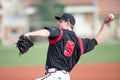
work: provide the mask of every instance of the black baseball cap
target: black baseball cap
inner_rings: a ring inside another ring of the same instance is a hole
[[[67,21],[71,21],[70,22],[74,27],[75,21],[75,20],[74,16],[68,13],[64,13],[61,17],[55,16],[55,19],[59,20],[62,19]]]

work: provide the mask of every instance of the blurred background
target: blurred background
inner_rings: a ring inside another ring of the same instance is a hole
[[[48,44],[48,43],[47,39],[41,38],[35,37],[37,38],[30,38],[34,41],[35,45],[28,52],[23,55],[19,56],[19,52],[15,44],[17,41],[19,36],[25,33],[36,30],[41,29],[45,27],[56,27],[57,20],[55,20],[54,16],[60,16],[64,13],[69,13],[75,16],[76,22],[74,29],[75,33],[79,36],[83,38],[87,37],[91,38],[95,36],[100,28],[104,19],[104,18],[107,14],[112,13],[115,15],[115,20],[108,24],[108,25],[103,36],[103,42],[97,46],[96,45],[95,49],[90,52],[86,55],[81,56],[80,60],[79,60],[78,64],[81,64],[79,69],[74,68],[72,75],[74,76],[72,80],[79,80],[77,79],[86,80],[120,80],[120,0],[0,0],[0,80],[33,80],[41,75],[44,75],[44,68],[39,67],[45,65],[47,52]]]
[[[17,48],[16,47],[15,43],[17,42],[19,36],[25,33],[36,30],[41,29],[45,27],[56,27],[57,20],[55,20],[54,16],[60,16],[64,13],[69,13],[75,16],[76,22],[74,29],[75,33],[79,36],[83,38],[88,37],[90,38],[95,36],[101,26],[105,16],[110,13],[113,13],[115,16],[115,20],[108,24],[108,26],[103,36],[103,44],[100,45],[92,52],[93,54],[86,55],[82,58],[81,63],[88,62],[120,62],[120,11],[120,0],[68,0],[18,0],[0,0],[0,64],[1,66],[8,65],[8,66],[13,65],[41,64],[45,64],[48,44],[47,39],[37,37],[31,38],[35,43],[34,49],[30,49],[28,52],[30,53],[23,56],[21,57],[23,58],[17,58],[19,57],[19,53]],[[40,56],[43,55],[41,59]]]
[[[79,36],[84,37],[91,37],[95,36],[101,26],[102,23],[104,18],[107,14],[112,13],[115,15],[115,20],[109,24],[103,38],[103,41],[120,40],[120,0],[68,0],[70,1],[66,0],[0,0],[0,43],[2,46],[6,46],[13,45],[18,39],[19,35],[32,31],[44,28],[45,27],[55,27],[56,25],[56,21],[54,18],[54,16],[60,16],[64,13],[70,13],[74,15],[76,20],[76,23],[74,29],[75,33]],[[42,41],[45,39],[38,40],[40,39],[35,38],[32,40],[37,41]]]

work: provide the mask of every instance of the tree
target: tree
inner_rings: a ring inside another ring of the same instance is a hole
[[[54,17],[55,15],[59,15],[63,13],[64,5],[59,3],[55,0],[40,0],[37,5],[38,13],[39,13],[41,17],[40,16],[40,20],[45,21],[54,21]]]

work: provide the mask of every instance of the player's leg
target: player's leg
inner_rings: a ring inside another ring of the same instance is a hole
[[[69,73],[63,70],[59,71],[57,71],[54,75],[54,76],[56,79],[57,80],[70,80],[70,76]]]
[[[53,73],[47,73],[44,77],[35,79],[36,80],[57,80],[53,77]]]

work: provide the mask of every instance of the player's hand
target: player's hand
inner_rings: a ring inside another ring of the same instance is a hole
[[[109,14],[105,17],[104,22],[105,23],[109,23],[114,20],[114,15],[113,14]]]
[[[34,44],[32,40],[29,40],[31,39],[23,35],[21,35],[20,37],[19,35],[19,40],[17,41],[16,46],[18,48],[19,52],[20,55],[26,53]]]

